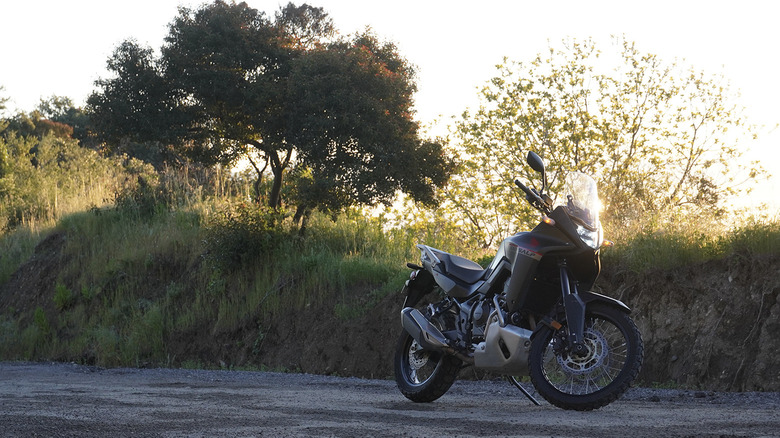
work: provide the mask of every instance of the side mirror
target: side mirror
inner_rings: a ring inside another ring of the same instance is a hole
[[[542,173],[543,176],[545,172],[544,161],[533,151],[529,151],[527,157],[527,162],[533,170]]]
[[[527,162],[533,170],[541,173],[542,179],[542,193],[546,188],[547,183],[545,171],[545,166],[543,161],[534,151],[529,151],[527,157]]]

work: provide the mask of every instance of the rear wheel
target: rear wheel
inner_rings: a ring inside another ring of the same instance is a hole
[[[453,356],[442,353],[425,350],[404,330],[398,340],[394,361],[396,383],[403,395],[415,402],[430,402],[437,399],[447,392],[455,380],[461,368],[461,360]]]
[[[565,346],[566,327],[556,331],[549,327],[542,328],[535,336],[531,347],[529,363],[531,381],[539,393],[549,402],[564,409],[591,410],[605,405],[615,400],[626,391],[639,372],[643,358],[643,346],[640,332],[629,316],[622,311],[596,302],[586,308],[586,321],[584,334],[586,353],[578,355],[571,354]]]

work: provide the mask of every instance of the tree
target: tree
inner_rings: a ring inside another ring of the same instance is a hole
[[[399,56],[395,46],[389,43],[381,44],[372,34],[364,33],[349,41],[340,41],[322,49],[310,51],[296,60],[290,80],[290,102],[294,103],[289,112],[290,139],[297,147],[301,166],[308,169],[311,181],[306,191],[309,201],[336,211],[355,202],[363,204],[390,203],[398,189],[412,195],[417,201],[434,203],[434,187],[445,183],[448,175],[447,162],[440,143],[421,140],[418,135],[419,125],[413,119],[411,109],[416,85],[408,79],[414,75],[411,67]]]
[[[9,98],[6,97],[2,95],[0,95],[0,116],[6,109],[6,105],[9,99]],[[8,122],[5,120],[0,118],[0,133],[1,133],[6,129]],[[4,92],[5,88],[2,86],[0,86],[0,92]]]
[[[751,134],[722,79],[683,69],[674,63],[664,63],[656,55],[640,53],[632,42],[616,39],[619,50],[611,69],[603,70],[600,53],[592,41],[567,41],[562,50],[550,49],[548,57],[538,55],[532,62],[506,62],[498,67],[499,74],[482,90],[483,106],[473,114],[466,112],[457,123],[454,131],[463,172],[456,176],[446,191],[448,201],[472,234],[480,237],[483,245],[490,245],[494,238],[530,224],[534,216],[512,183],[514,177],[522,173],[527,180],[533,178],[523,161],[529,149],[540,154],[548,164],[552,193],[559,189],[566,172],[581,171],[595,176],[599,183],[606,222],[622,226],[639,223],[649,216],[659,218],[681,212],[720,214],[724,197],[731,192],[735,173],[731,163],[742,154],[738,142]],[[750,176],[755,176],[757,169],[751,169]]]
[[[8,120],[7,130],[15,133],[21,136],[34,136],[42,138],[49,134],[53,135],[60,138],[71,138],[73,134],[73,127],[65,123],[58,122],[48,119],[39,110],[35,110],[29,113],[20,112]]]
[[[89,117],[82,108],[76,107],[71,99],[67,97],[52,95],[49,99],[41,99],[37,110],[43,118],[52,122],[64,124],[72,127],[73,132],[72,134],[73,138],[78,139],[82,146],[93,146],[90,130],[90,121]]]
[[[107,140],[155,141],[204,164],[229,163],[243,157],[249,160],[260,179],[269,167],[274,180],[266,202],[273,208],[281,206],[282,184],[286,174],[296,165],[303,184],[298,191],[301,205],[340,208],[351,204],[387,201],[396,190],[407,190],[421,200],[432,201],[433,191],[412,180],[441,184],[446,178],[443,155],[439,144],[419,140],[417,124],[411,120],[411,94],[414,90],[413,71],[390,45],[381,45],[369,34],[360,34],[352,40],[336,38],[332,22],[322,8],[289,4],[278,12],[273,20],[244,3],[230,4],[219,0],[194,11],[182,7],[171,26],[159,59],[154,58],[152,50],[130,42],[123,43],[109,61],[109,68],[117,77],[97,82],[103,90],[89,98],[96,125]],[[348,92],[351,106],[332,106]],[[371,119],[361,118],[359,112],[371,107]],[[363,123],[375,123],[376,128],[358,125]],[[418,164],[428,162],[430,170]]]
[[[5,111],[7,102],[8,102],[9,98],[4,96],[0,96],[0,112]],[[4,92],[5,91],[5,87],[4,86],[0,86],[0,92]]]
[[[162,145],[175,145],[182,148],[187,144],[186,118],[187,114],[175,103],[175,92],[167,84],[159,61],[154,59],[153,50],[148,47],[143,47],[133,40],[126,40],[117,47],[107,63],[107,69],[115,74],[112,79],[100,79],[95,82],[101,91],[91,94],[87,100],[87,110],[98,139],[106,144],[116,152],[127,152],[120,149],[120,145],[126,144],[130,141],[146,144],[147,148],[156,149],[151,155],[163,156],[164,160],[177,161],[183,154],[174,153]],[[163,163],[152,163],[158,165]]]

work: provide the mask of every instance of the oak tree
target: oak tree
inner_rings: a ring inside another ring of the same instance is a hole
[[[274,209],[282,204],[282,183],[291,170],[301,176],[297,202],[306,208],[339,209],[349,205],[386,202],[400,189],[423,201],[433,201],[433,185],[442,185],[447,176],[446,161],[440,144],[419,139],[418,125],[413,119],[414,71],[391,44],[382,44],[368,31],[349,38],[338,37],[329,16],[319,7],[287,5],[271,18],[243,3],[229,3],[219,0],[195,10],[181,8],[171,25],[158,59],[151,50],[130,41],[123,43],[109,60],[109,69],[116,77],[97,82],[101,90],[88,99],[96,125],[107,141],[117,142],[123,138],[169,147],[179,155],[207,164],[234,162],[245,157],[257,172],[258,182],[269,168],[273,180],[266,201]]]

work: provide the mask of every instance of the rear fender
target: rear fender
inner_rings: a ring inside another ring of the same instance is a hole
[[[409,280],[407,280],[401,294],[405,294],[405,298],[403,308],[416,306],[420,299],[435,289],[436,282],[432,274],[428,271],[424,269],[420,269],[412,272]]]

